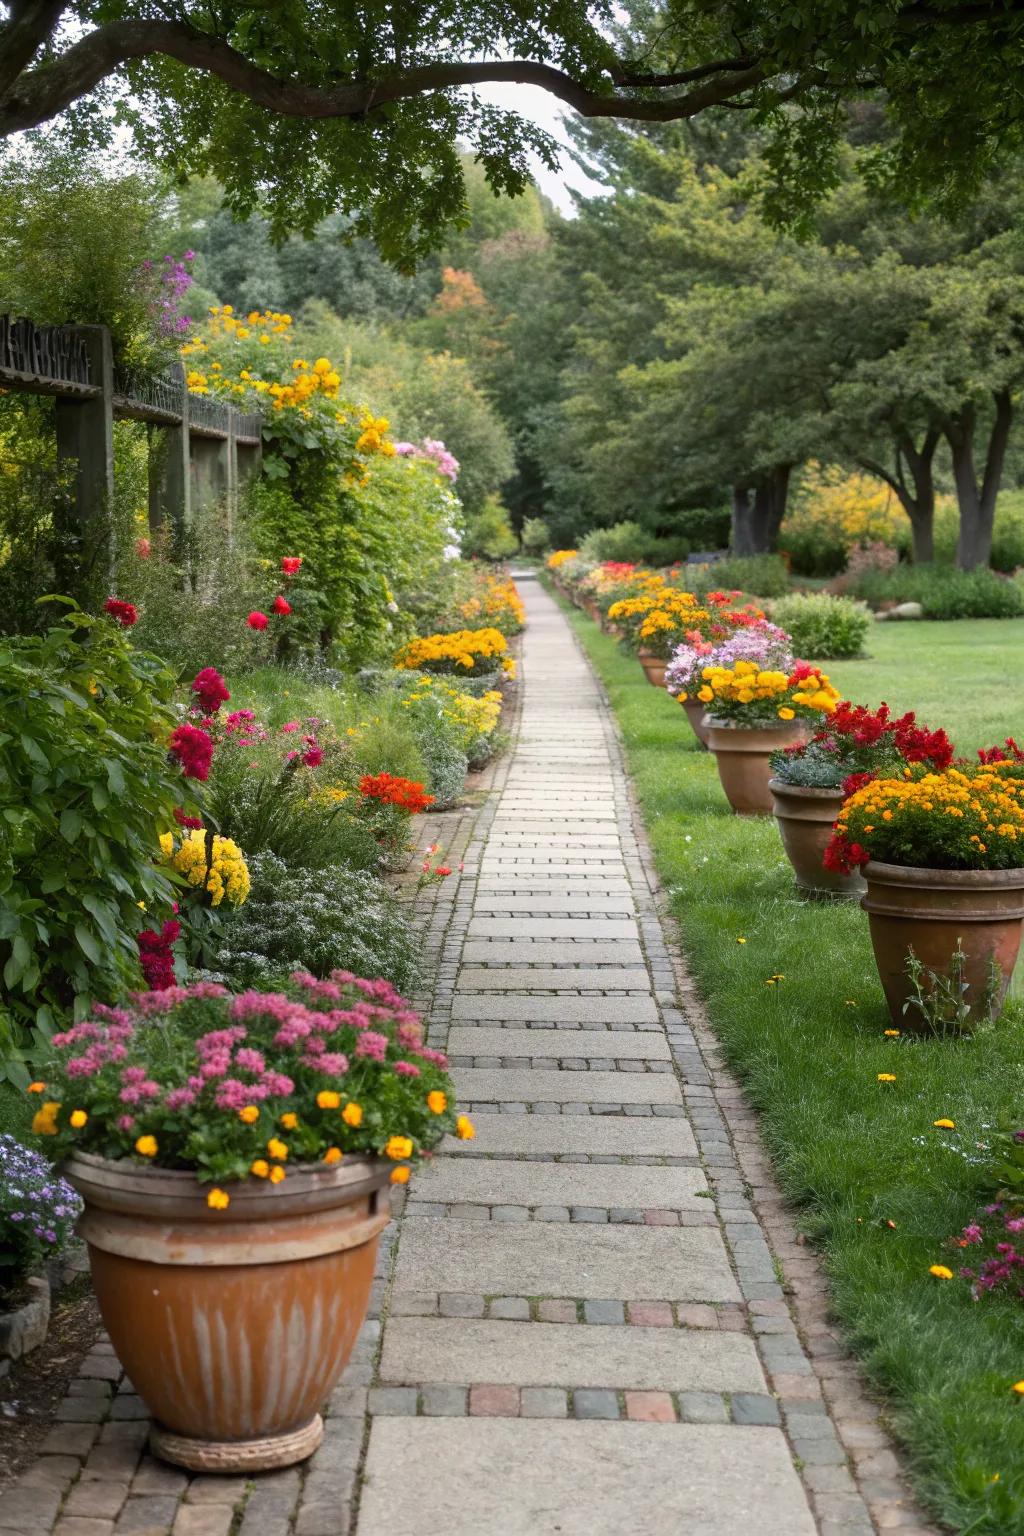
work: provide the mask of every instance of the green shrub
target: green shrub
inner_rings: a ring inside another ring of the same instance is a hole
[[[592,529],[581,542],[580,551],[583,559],[595,563],[609,561],[631,563],[656,567],[668,565],[685,559],[689,551],[689,544],[681,538],[654,535],[635,522],[626,520],[606,528]]]
[[[1011,618],[1024,614],[1024,589],[1017,583],[987,568],[965,572],[939,565],[917,566],[902,565],[889,572],[870,571],[862,573],[850,584],[850,593],[876,606],[888,601],[899,603],[913,601],[921,604],[924,618],[940,620],[971,618]]]
[[[763,554],[744,557],[734,557],[705,566],[692,566],[684,569],[679,578],[679,584],[702,596],[709,591],[737,589],[763,599],[781,597],[791,588],[785,561],[776,555]]]
[[[496,495],[489,495],[479,512],[466,519],[466,527],[462,542],[462,552],[467,556],[475,556],[495,561],[502,560],[516,553],[518,549],[518,540],[512,527],[508,512]]]
[[[274,983],[298,968],[324,978],[334,969],[350,970],[360,977],[387,979],[400,990],[409,991],[417,978],[417,944],[391,891],[370,873],[339,867],[317,870],[293,870],[272,853],[262,853],[250,862],[251,891],[247,902],[226,921],[210,967],[237,990]]]
[[[872,621],[870,610],[861,602],[824,593],[793,593],[774,602],[771,619],[791,635],[794,654],[807,659],[832,659],[856,657],[863,654],[864,641]]]
[[[729,546],[731,530],[731,512],[727,506],[715,508],[692,508],[679,510],[672,514],[673,536],[687,545],[689,551],[725,550]]]
[[[1001,494],[998,500],[995,519],[991,562],[996,571],[1011,572],[1024,566],[1024,491],[1019,490]]]
[[[548,526],[542,518],[527,518],[523,524],[520,536],[523,549],[530,554],[541,555],[547,552],[551,547],[551,538]]]
[[[158,659],[135,649],[112,618],[94,618],[72,608],[45,635],[0,642],[0,816],[6,831],[0,842],[0,1018],[6,1011],[14,1056],[0,1062],[0,1074],[24,1081],[22,1058],[30,1060],[66,1011],[83,1017],[94,1000],[111,1002],[138,981],[136,934],[147,924],[139,904],[159,912],[170,907],[175,887],[156,863],[159,830],[173,824],[173,808],[184,798],[181,774],[170,766],[164,742],[176,722],[171,703],[174,679]]]

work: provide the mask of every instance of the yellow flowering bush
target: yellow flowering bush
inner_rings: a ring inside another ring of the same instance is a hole
[[[493,733],[501,715],[502,695],[498,690],[491,690],[478,697],[460,690],[442,677],[423,674],[403,698],[402,705],[423,728],[439,722],[454,739],[462,752],[472,761],[481,738],[489,738]]]
[[[502,577],[486,571],[474,571],[474,592],[456,605],[457,616],[467,625],[480,622],[499,629],[506,635],[519,633],[525,625],[525,609],[515,584],[510,577]]]
[[[900,776],[872,780],[846,799],[825,856],[827,867],[851,869],[872,860],[899,865],[941,869],[1003,869],[1024,867],[1024,771],[1018,762],[998,762],[987,765],[951,767],[939,774],[908,766]]]
[[[697,698],[715,718],[749,726],[770,725],[800,717],[807,718],[833,713],[840,697],[827,676],[805,662],[797,662],[791,671],[760,665],[757,661],[738,659],[731,666],[711,665],[702,670],[702,685],[697,691]]]
[[[463,630],[414,638],[401,647],[395,656],[394,665],[400,669],[470,676],[478,676],[494,670],[498,665],[514,676],[514,664],[507,656],[507,640],[497,628],[489,627],[473,630]]]
[[[564,549],[552,552],[547,558],[546,565],[549,570],[556,571],[567,562],[578,558],[579,551],[575,549]]]
[[[810,575],[831,575],[843,570],[851,549],[868,544],[881,544],[893,548],[906,546],[909,530],[906,517],[893,490],[873,475],[812,461],[804,470],[781,531],[780,546],[790,556],[794,570]]]
[[[243,853],[232,839],[209,833],[203,829],[193,829],[178,835],[167,831],[160,836],[160,846],[165,862],[185,878],[191,886],[204,890],[209,894],[211,905],[216,908],[226,901],[229,906],[240,906],[246,901],[250,887],[249,871]]]

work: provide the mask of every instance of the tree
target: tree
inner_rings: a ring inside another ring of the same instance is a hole
[[[606,5],[577,0],[503,6],[492,0],[438,0],[418,6],[344,0],[228,0],[214,8],[199,0],[175,0],[157,7],[144,0],[12,0],[0,31],[0,138],[41,125],[68,112],[77,139],[109,138],[119,120],[178,177],[213,171],[224,182],[233,211],[246,215],[265,198],[275,232],[311,228],[335,209],[351,213],[390,259],[411,260],[437,245],[445,225],[465,212],[465,196],[455,140],[470,141],[492,188],[517,193],[526,185],[528,148],[554,161],[552,141],[516,114],[484,104],[472,88],[493,82],[540,86],[584,117],[661,123],[692,119],[722,103],[745,110],[767,131],[766,155],[776,177],[773,216],[791,220],[835,184],[847,99],[884,93],[895,136],[878,154],[880,169],[912,190],[954,204],[1001,158],[1021,147],[1024,108],[1016,88],[1024,56],[1024,7],[1012,0],[796,0],[781,9],[747,0],[669,0],[658,10],[642,4],[624,21]]]

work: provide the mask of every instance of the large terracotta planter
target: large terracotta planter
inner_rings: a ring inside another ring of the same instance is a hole
[[[664,682],[667,663],[667,659],[658,657],[647,651],[639,650],[638,657],[648,682],[657,687],[664,687]]]
[[[950,871],[892,865],[872,861],[863,869],[868,888],[860,904],[868,914],[870,933],[882,985],[893,1023],[901,1029],[926,1030],[927,1024],[913,1008],[904,1013],[904,1005],[913,993],[905,968],[910,949],[926,969],[948,976],[958,940],[966,959],[964,977],[969,986],[966,996],[976,1017],[984,1017],[982,1006],[995,966],[996,987],[990,1003],[990,1017],[999,1016],[1019,951],[1024,913],[1024,869],[985,871]]]
[[[722,787],[734,812],[743,815],[771,815],[773,803],[769,783],[771,776],[770,758],[775,751],[806,740],[807,728],[803,721],[782,722],[776,727],[743,727],[726,724],[708,716],[706,725],[709,749],[715,754]]]
[[[215,1212],[206,1205],[207,1189],[190,1174],[79,1154],[63,1170],[86,1204],[78,1229],[88,1246],[94,1287],[116,1353],[154,1419],[150,1446],[159,1457],[193,1469],[241,1473],[292,1464],[310,1455],[324,1435],[319,1409],[340,1377],[366,1314],[379,1234],[389,1220],[387,1192],[390,1165],[377,1158],[348,1157],[335,1168],[293,1169],[277,1187],[256,1179],[229,1188],[230,1207]]]
[[[705,722],[706,718],[706,706],[695,698],[689,697],[681,702],[687,718],[692,729],[703,749],[708,750],[708,728]]]
[[[864,894],[865,883],[859,872],[844,874],[824,868],[822,860],[825,849],[831,837],[833,823],[839,815],[845,798],[841,789],[792,786],[772,777],[769,781],[774,813],[785,852],[793,867],[798,887],[809,894],[854,898]]]

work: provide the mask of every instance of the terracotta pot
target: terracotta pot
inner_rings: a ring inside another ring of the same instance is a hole
[[[665,674],[667,665],[667,659],[663,659],[641,649],[638,653],[638,657],[648,682],[657,687],[664,687]]]
[[[365,1316],[380,1231],[387,1225],[389,1164],[378,1158],[348,1157],[335,1168],[292,1169],[277,1187],[255,1179],[231,1187],[229,1208],[215,1212],[193,1174],[78,1154],[62,1170],[86,1202],[78,1229],[88,1246],[94,1287],[115,1351],[154,1420],[150,1447],[162,1458],[193,1469],[241,1473],[288,1465],[310,1455],[324,1435],[319,1409],[341,1375]]]
[[[948,976],[958,940],[966,959],[963,979],[970,985],[966,998],[978,1011],[988,991],[994,963],[996,987],[989,1016],[999,1016],[1019,951],[1024,913],[1024,868],[989,871],[950,871],[892,865],[873,861],[863,869],[868,888],[860,904],[868,914],[870,933],[882,985],[893,1022],[898,1028],[925,1031],[928,1023],[914,1010],[903,1011],[913,991],[905,967],[911,948],[922,965],[936,973]]]
[[[770,757],[774,751],[806,740],[807,728],[803,721],[782,722],[774,727],[743,727],[723,723],[709,716],[706,725],[709,749],[715,754],[722,787],[734,812],[743,815],[770,815],[772,811],[772,795],[768,786],[771,778]]]
[[[794,786],[772,778],[768,783],[773,799],[773,809],[784,849],[794,869],[797,886],[809,893],[854,898],[864,894],[865,883],[859,872],[845,875],[825,868],[822,862],[824,851],[831,837],[833,823],[840,813],[845,798],[842,790]]]
[[[687,719],[703,749],[708,750],[708,729],[705,723],[706,715],[705,705],[695,698],[688,698],[681,703]]]

